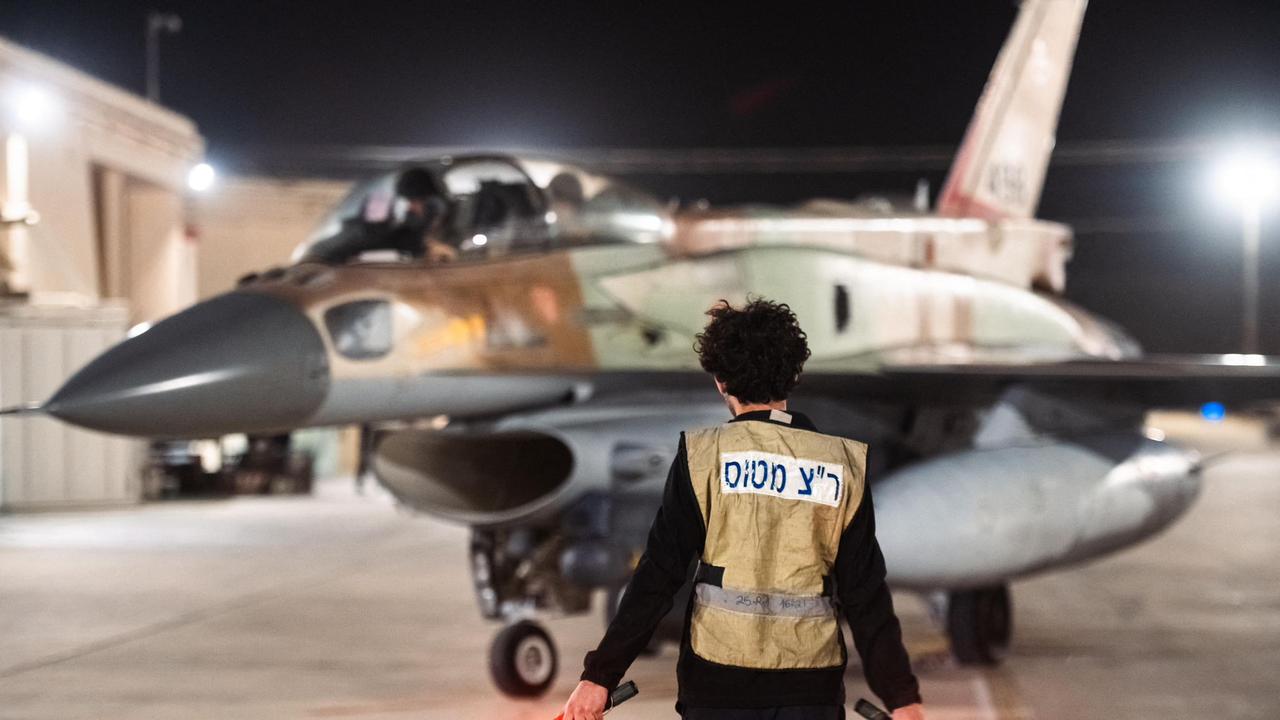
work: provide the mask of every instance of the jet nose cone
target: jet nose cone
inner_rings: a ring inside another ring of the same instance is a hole
[[[60,388],[44,407],[50,414],[73,424],[106,432],[148,437],[211,437],[234,432],[257,432],[288,429],[304,423],[326,397],[329,382],[327,356],[317,329],[297,308],[275,297],[253,292],[232,292],[199,304],[163,320],[145,332],[123,342],[92,361]]]

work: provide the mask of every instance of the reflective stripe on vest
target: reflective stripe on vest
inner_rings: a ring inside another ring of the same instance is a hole
[[[834,611],[832,601],[828,596],[802,596],[728,589],[704,583],[698,583],[695,590],[697,602],[702,605],[751,614],[781,617],[824,617],[833,615]]]
[[[701,657],[721,664],[764,669],[793,669],[837,666],[846,661],[833,603],[824,592],[824,578],[831,574],[841,534],[851,521],[862,496],[867,444],[763,421],[742,421],[685,433],[691,480],[707,530],[701,562],[716,569],[716,582],[697,582],[691,624],[691,649]]]

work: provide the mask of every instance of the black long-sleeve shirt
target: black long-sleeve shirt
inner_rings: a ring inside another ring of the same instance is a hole
[[[702,554],[706,531],[690,479],[684,435],[669,472],[661,506],[652,524],[646,547],[614,617],[597,649],[587,654],[581,679],[613,689],[648,642],[660,621],[672,607],[674,595],[684,583],[692,560]],[[837,602],[849,623],[869,686],[891,710],[920,701],[918,682],[911,670],[885,577],[884,559],[876,539],[869,481],[865,483],[861,503],[840,541],[834,568]],[[723,665],[698,657],[689,646],[692,599],[686,609],[677,672],[679,691],[677,707],[761,707],[765,706],[844,704],[843,665],[829,668],[784,670],[761,670]],[[792,427],[816,431],[808,417],[790,410]],[[768,410],[741,414],[731,421],[771,421]]]

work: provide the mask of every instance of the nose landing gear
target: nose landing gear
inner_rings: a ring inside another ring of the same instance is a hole
[[[508,626],[496,635],[490,649],[490,671],[495,683],[504,694],[517,697],[539,697],[549,689],[556,676],[558,664],[558,652],[550,636],[542,626],[530,620],[521,620]]]

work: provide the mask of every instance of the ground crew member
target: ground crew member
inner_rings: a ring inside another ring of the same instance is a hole
[[[786,406],[809,352],[806,337],[789,306],[758,299],[737,310],[723,301],[708,312],[711,319],[694,346],[734,417],[727,424],[683,433],[645,549],[616,613],[597,649],[586,655],[581,681],[565,705],[564,720],[599,720],[608,697],[669,610],[694,558],[699,560],[680,647],[677,710],[687,720],[836,720],[844,717],[844,671],[848,655],[835,612],[841,610],[849,622],[868,684],[899,720],[923,720],[918,683],[911,670],[885,578],[884,560],[875,538],[872,502],[865,475],[867,444],[820,433],[806,416]]]

